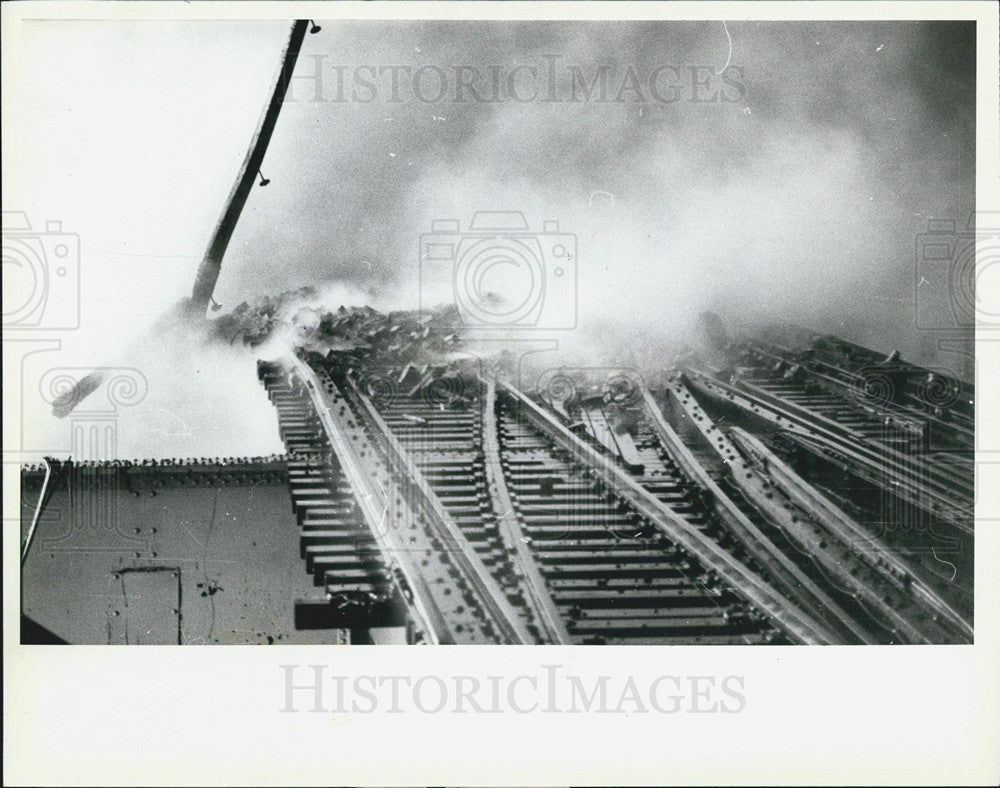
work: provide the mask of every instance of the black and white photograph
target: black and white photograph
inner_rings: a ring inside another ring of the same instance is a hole
[[[32,781],[31,759],[46,751],[40,665],[93,659],[114,687],[151,660],[178,670],[241,663],[266,690],[266,726],[386,717],[418,728],[423,715],[497,714],[615,714],[630,721],[712,712],[715,725],[740,724],[764,704],[743,658],[811,685],[805,661],[877,660],[883,674],[911,659],[960,659],[997,669],[995,521],[998,455],[994,342],[1000,341],[1000,204],[996,198],[997,107],[996,14],[990,3],[829,4],[821,15],[799,3],[747,4],[583,3],[5,3],[3,253],[5,642],[22,666],[19,780]],[[982,750],[962,779],[988,785],[997,775],[997,679],[990,679],[963,745]],[[756,780],[733,771],[678,776],[658,770],[547,774],[544,784]],[[431,785],[424,773],[372,769],[326,779]],[[453,777],[463,784],[543,784],[527,769]],[[222,689],[200,677],[148,692],[185,698]],[[152,770],[147,784],[130,771],[102,779],[153,785],[188,773]],[[274,766],[244,779],[264,785],[304,779]],[[901,780],[883,763],[883,772],[850,772],[845,782]],[[787,771],[787,780],[823,781],[825,772]],[[83,779],[53,766],[50,785]],[[274,646],[278,648],[177,650],[176,646]]]

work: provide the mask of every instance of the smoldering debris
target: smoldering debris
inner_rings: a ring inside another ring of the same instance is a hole
[[[383,313],[369,306],[341,306],[331,309],[318,303],[318,293],[314,288],[306,287],[272,296],[265,295],[240,305],[211,323],[211,335],[216,339],[232,344],[241,343],[250,347],[258,347],[274,339],[284,338],[294,346],[325,353],[332,351],[355,351],[357,355],[371,355],[390,361],[441,360],[456,352],[463,344],[457,308],[453,306],[431,311],[394,311]]]

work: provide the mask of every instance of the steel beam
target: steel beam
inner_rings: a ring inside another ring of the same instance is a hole
[[[714,569],[738,592],[781,624],[799,642],[814,644],[836,642],[840,639],[824,622],[818,621],[729,554],[690,523],[667,507],[622,470],[602,457],[594,448],[583,442],[531,399],[509,384],[500,383],[500,388],[520,405],[522,414],[624,499],[642,516],[654,524],[672,540],[693,555],[707,567]]]
[[[507,486],[501,462],[496,415],[496,382],[488,378],[485,382],[487,389],[483,410],[482,433],[484,461],[488,485],[499,528],[509,551],[511,560],[526,584],[530,603],[547,641],[558,644],[572,643],[572,640],[531,553]]]

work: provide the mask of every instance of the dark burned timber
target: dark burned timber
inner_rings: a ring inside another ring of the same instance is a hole
[[[472,365],[397,365],[376,370],[345,352],[305,353],[281,363],[260,362],[258,372],[278,410],[280,428],[290,455],[290,483],[306,568],[324,593],[296,602],[297,626],[317,629],[406,626],[409,643],[782,644],[962,643],[972,641],[972,391],[967,385],[830,338],[811,337],[805,351],[762,340],[730,343],[653,387],[622,373],[602,383],[568,377],[531,394],[483,375]]]

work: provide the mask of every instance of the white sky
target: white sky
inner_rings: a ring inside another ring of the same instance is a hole
[[[266,453],[279,450],[273,411],[246,360],[235,355],[205,360],[219,376],[203,385],[198,363],[177,359],[179,380],[165,367],[144,356],[149,343],[125,347],[189,292],[194,275],[270,89],[289,26],[283,22],[241,25],[235,38],[232,23],[173,24],[53,23],[39,22],[26,26],[27,57],[18,80],[24,87],[17,167],[4,167],[4,208],[25,210],[34,228],[44,230],[46,220],[62,220],[64,231],[80,234],[81,329],[60,334],[63,350],[27,359],[26,446],[57,450],[67,442],[69,420],[57,421],[31,396],[40,370],[53,366],[138,366],[151,384],[145,402],[119,415],[119,450],[123,456]],[[238,396],[219,387],[224,371],[245,382]],[[229,418],[260,420],[260,428],[238,429]],[[218,440],[229,427],[238,440]],[[100,408],[99,393],[86,405]]]

